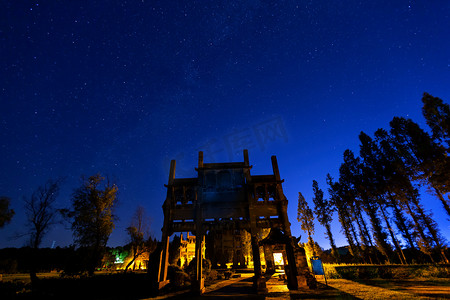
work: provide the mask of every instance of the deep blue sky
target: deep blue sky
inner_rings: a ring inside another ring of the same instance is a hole
[[[294,234],[304,236],[296,219],[297,195],[301,191],[311,204],[313,178],[326,190],[325,177],[329,171],[335,177],[345,149],[358,150],[358,135],[361,130],[372,135],[377,128],[386,127],[394,116],[409,117],[426,128],[421,112],[421,96],[425,91],[448,102],[450,98],[450,1],[147,1],[0,1],[0,195],[10,196],[16,215],[12,222],[0,231],[0,247],[25,245],[26,239],[9,240],[12,235],[23,232],[24,217],[22,199],[50,178],[67,177],[57,202],[60,207],[69,207],[71,192],[80,184],[79,177],[100,172],[115,180],[120,188],[120,203],[116,211],[119,218],[109,243],[112,247],[127,243],[125,231],[137,206],[143,205],[151,217],[153,234],[159,238],[162,224],[162,204],[164,200],[170,159],[177,159],[177,177],[195,176],[198,150],[205,150],[205,162],[242,161],[242,148],[248,148],[253,175],[271,173],[270,155],[277,155],[285,193],[289,201],[289,216]],[[427,208],[432,210],[444,237],[450,237],[450,226],[438,200],[423,194]],[[71,232],[58,225],[44,240],[42,246],[64,246],[72,243]],[[316,225],[316,239],[323,248],[330,248],[321,227]],[[333,230],[339,246],[346,244],[337,223]],[[277,129],[270,140],[258,134],[272,128]]]

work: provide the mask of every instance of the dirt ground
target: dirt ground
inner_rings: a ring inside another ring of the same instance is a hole
[[[432,279],[398,280],[378,280],[354,281],[342,279],[331,279],[327,280],[328,285],[326,285],[324,280],[319,280],[318,288],[313,290],[307,289],[301,289],[297,291],[289,291],[283,281],[274,276],[267,281],[268,294],[260,295],[256,294],[252,287],[252,278],[250,274],[243,274],[244,276],[240,278],[234,278],[214,285],[207,288],[205,292],[201,297],[192,295],[188,292],[161,296],[156,299],[203,299],[207,298],[216,299],[216,298],[223,299],[450,299],[450,279]]]
[[[207,284],[205,293],[201,296],[195,296],[188,290],[173,292],[153,298],[147,298],[143,295],[149,294],[143,290],[142,294],[138,289],[147,289],[146,285],[147,279],[138,274],[115,278],[106,275],[107,281],[100,281],[101,277],[88,281],[81,280],[72,282],[59,279],[55,273],[38,274],[40,278],[45,278],[60,285],[64,283],[70,288],[76,285],[80,290],[86,288],[88,284],[95,284],[98,288],[100,283],[104,289],[112,289],[112,293],[103,293],[101,299],[118,299],[126,294],[131,299],[217,299],[337,299],[450,299],[450,278],[412,279],[400,280],[396,279],[388,280],[379,279],[354,281],[343,279],[328,279],[326,285],[324,279],[319,279],[318,288],[313,290],[307,288],[289,292],[284,282],[279,278],[279,274],[274,274],[266,283],[268,291],[266,294],[257,294],[252,286],[253,278],[253,273],[241,274],[240,277]],[[13,282],[18,281],[27,282],[30,277],[26,274],[3,275],[3,282]],[[87,294],[85,299],[97,299],[97,296],[92,294],[89,298]],[[131,290],[136,290],[133,296],[127,292]],[[28,299],[25,294],[18,299]],[[123,294],[119,288],[125,289]],[[114,288],[107,286],[113,284]]]

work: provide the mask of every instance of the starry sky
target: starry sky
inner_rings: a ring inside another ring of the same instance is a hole
[[[10,239],[24,232],[23,199],[50,178],[65,177],[57,202],[58,207],[69,207],[72,191],[80,185],[80,176],[101,173],[115,181],[119,188],[118,221],[109,241],[110,246],[124,245],[127,241],[126,229],[137,206],[143,205],[152,220],[152,234],[160,239],[163,218],[161,206],[165,198],[170,159],[177,159],[176,177],[194,177],[199,149],[205,152],[205,162],[243,161],[242,149],[248,148],[253,175],[272,173],[270,155],[277,156],[285,194],[290,202],[288,213],[294,235],[305,237],[296,218],[298,192],[302,192],[312,206],[312,180],[316,179],[322,189],[326,190],[325,177],[328,172],[336,178],[344,150],[348,148],[356,152],[359,148],[358,133],[363,131],[371,135],[378,128],[388,128],[389,121],[395,116],[409,117],[426,128],[421,112],[421,98],[424,91],[450,102],[450,1],[401,0],[397,1],[323,1],[261,0],[233,1],[21,1],[5,0],[0,2],[0,195],[9,196],[16,214],[11,223],[0,230],[0,247],[20,247],[26,244],[26,238]],[[66,246],[74,242],[67,224],[56,226],[43,240],[42,247]],[[450,238],[450,225],[437,199],[424,193],[421,199],[433,213],[444,237]],[[325,249],[330,248],[322,227],[316,224],[315,240]],[[336,220],[333,227],[338,246],[346,245]]]

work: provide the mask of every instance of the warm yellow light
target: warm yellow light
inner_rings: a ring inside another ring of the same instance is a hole
[[[282,253],[273,253],[274,261],[275,265],[284,265],[284,262]]]

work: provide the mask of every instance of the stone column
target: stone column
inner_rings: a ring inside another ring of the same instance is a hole
[[[253,255],[254,271],[254,286],[256,289],[258,293],[263,293],[267,292],[266,284],[264,278],[262,277],[261,266],[261,261],[258,243],[257,244],[257,240],[256,233],[255,235],[252,231],[251,237],[252,251]]]
[[[163,233],[162,240],[162,249],[160,257],[159,269],[158,274],[158,289],[162,288],[169,283],[169,280],[167,280],[167,276],[169,255],[169,241],[170,237],[167,233]]]
[[[169,255],[170,222],[170,218],[173,201],[174,193],[173,188],[173,184],[175,177],[176,161],[172,160],[170,165],[170,169],[168,182],[167,189],[168,187],[166,199],[163,205],[164,218],[164,222],[162,230],[162,249],[160,257],[158,273],[158,289],[160,289],[169,283],[167,279],[167,275]]]
[[[197,230],[196,235],[195,255],[196,259],[196,276],[195,281],[193,287],[193,292],[200,295],[204,293],[205,289],[204,284],[204,280],[202,270],[203,250],[204,236],[201,230]]]
[[[296,263],[296,259],[292,245],[288,242],[285,247],[286,253],[286,258],[288,265],[285,264],[285,269],[287,273],[287,277],[288,283],[287,285],[289,290],[297,290],[299,285],[298,284],[298,273]]]
[[[275,273],[275,265],[273,253],[273,246],[271,245],[264,245],[264,253],[266,264],[266,272],[267,274],[271,274]]]

